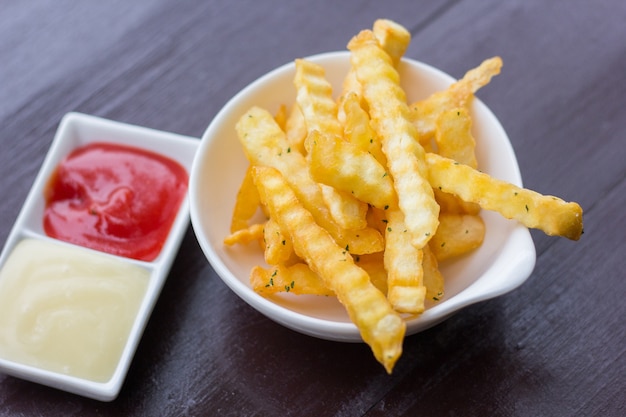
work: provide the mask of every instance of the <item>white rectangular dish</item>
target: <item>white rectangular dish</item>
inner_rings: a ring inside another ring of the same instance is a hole
[[[5,277],[4,285],[0,280],[0,289],[10,287],[10,272],[2,273],[12,252],[24,241],[44,242],[56,245],[61,249],[84,251],[88,255],[110,260],[122,266],[116,271],[125,271],[126,266],[145,272],[147,283],[140,295],[137,309],[129,323],[130,328],[111,375],[104,381],[95,380],[60,371],[54,371],[7,357],[0,348],[0,372],[84,396],[103,401],[111,401],[118,395],[147,322],[166,279],[183,237],[189,225],[189,206],[186,193],[158,257],[151,261],[143,261],[106,253],[51,238],[44,232],[43,221],[45,203],[44,192],[49,181],[59,163],[74,149],[95,142],[105,142],[130,146],[157,153],[175,161],[189,172],[199,143],[198,139],[108,120],[78,113],[68,113],[61,121],[53,142],[4,246],[0,258],[0,278]],[[8,332],[1,327],[10,320],[19,321],[21,312],[27,310],[28,306],[19,306],[14,310],[15,314],[0,322],[0,344],[4,343],[2,334]],[[69,351],[72,341],[67,339],[66,343]]]

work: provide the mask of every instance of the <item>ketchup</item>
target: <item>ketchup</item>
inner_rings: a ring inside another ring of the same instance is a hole
[[[46,204],[43,222],[45,233],[52,237],[93,249],[138,260],[151,261],[157,257],[167,237],[187,190],[188,175],[185,169],[175,161],[159,154],[135,147],[97,141],[76,149],[59,164],[46,187],[44,194]]]

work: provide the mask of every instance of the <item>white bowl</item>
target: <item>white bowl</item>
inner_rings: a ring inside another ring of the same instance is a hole
[[[78,113],[69,113],[62,119],[51,146],[0,255],[0,269],[4,266],[9,255],[21,240],[30,239],[53,243],[69,249],[81,250],[100,257],[111,259],[125,265],[134,265],[147,271],[148,279],[147,287],[118,361],[109,380],[101,382],[45,369],[9,358],[0,356],[0,372],[102,401],[111,401],[117,397],[145,327],[176,255],[182,239],[189,225],[189,203],[186,197],[183,201],[160,253],[153,261],[145,262],[94,251],[50,238],[45,234],[42,224],[44,208],[44,189],[54,170],[61,160],[75,148],[97,141],[123,144],[148,150],[164,155],[178,162],[189,171],[199,143],[198,139],[117,122]]]
[[[357,342],[362,340],[359,332],[337,300],[331,297],[301,296],[290,294],[282,294],[266,298],[253,291],[249,284],[249,272],[254,265],[265,265],[262,253],[256,245],[225,247],[222,242],[229,231],[231,215],[238,189],[248,163],[245,157],[235,131],[235,125],[239,117],[253,105],[261,106],[274,113],[281,104],[291,105],[295,101],[294,64],[288,63],[259,78],[233,97],[215,117],[205,132],[192,166],[189,189],[191,222],[200,245],[209,262],[224,282],[243,300],[269,318],[291,329],[309,335],[334,341]],[[425,312],[418,317],[407,320],[407,334],[413,334],[439,323],[468,305],[506,293],[521,285],[529,276],[534,268],[536,256],[532,239],[527,228],[513,221],[507,220],[495,213],[483,211],[482,215],[486,225],[486,236],[482,246],[468,256],[440,265],[446,284],[444,298],[437,303],[429,303]],[[514,151],[504,130],[495,116],[480,100],[475,99],[472,108],[474,132],[477,142],[477,157],[481,170],[493,176],[521,186],[522,182]],[[454,81],[452,77],[432,67],[410,59],[404,59],[398,69],[409,103],[443,89]],[[337,92],[349,67],[349,52],[332,52],[306,58],[323,66],[328,79]]]

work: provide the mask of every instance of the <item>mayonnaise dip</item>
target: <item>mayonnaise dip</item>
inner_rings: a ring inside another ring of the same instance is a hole
[[[36,239],[25,239],[18,243],[9,256],[0,273],[0,357],[15,362],[98,382],[106,382],[112,377],[123,351],[149,283],[149,271],[137,265],[83,249]]]

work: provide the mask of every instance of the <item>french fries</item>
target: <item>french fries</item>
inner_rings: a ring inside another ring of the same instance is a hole
[[[391,178],[384,167],[375,159],[373,155],[344,140],[336,140],[329,136],[314,130],[310,135],[311,143],[309,152],[310,156],[310,171],[314,179],[340,190],[353,195],[361,201],[381,209],[387,208],[391,205],[396,203],[396,196]]]
[[[296,101],[302,113],[307,132],[304,144],[308,157],[315,142],[314,133],[324,132],[330,141],[338,141],[342,134],[343,129],[337,117],[337,105],[332,96],[332,87],[325,77],[325,70],[319,65],[298,58],[295,62],[296,70],[294,81],[297,92]],[[328,185],[322,181],[320,187],[324,198],[334,220],[342,227],[348,229],[361,229],[365,224],[365,217],[367,209],[367,205],[348,192]],[[311,164],[311,174],[315,174],[315,165]]]
[[[293,257],[293,246],[291,241],[280,228],[280,227],[276,220],[270,217],[270,219],[264,224],[263,231],[263,241],[265,245],[264,255],[266,263],[270,265],[276,265],[288,262]]]
[[[356,76],[363,88],[363,94],[368,104],[372,121],[382,143],[382,148],[388,162],[388,166],[398,198],[398,204],[405,217],[404,221],[411,235],[411,242],[417,249],[421,249],[435,233],[438,223],[439,207],[435,200],[433,191],[427,179],[427,171],[424,159],[425,152],[419,142],[416,129],[409,120],[409,111],[406,101],[406,96],[399,83],[399,76],[389,56],[382,48],[371,31],[362,31],[348,43],[348,49],[352,52],[351,61],[356,72]]]
[[[264,224],[255,224],[242,229],[237,230],[229,235],[224,239],[224,244],[228,246],[232,246],[238,244],[246,244],[251,242],[256,241],[260,242],[263,238],[264,228]]]
[[[224,245],[259,243],[267,265],[254,267],[250,274],[250,286],[262,296],[283,293],[337,297],[377,359],[390,374],[401,353],[406,326],[403,318],[420,315],[429,304],[445,298],[445,279],[438,266],[481,247],[486,233],[480,210],[490,210],[548,234],[578,240],[582,233],[582,210],[579,205],[510,184],[480,172],[475,153],[476,140],[472,134],[471,103],[475,92],[499,73],[503,62],[498,56],[486,60],[448,88],[409,105],[400,83],[398,65],[410,42],[410,33],[398,23],[382,18],[350,40],[351,64],[336,99],[322,67],[304,59],[295,60],[295,103],[284,103],[273,116],[267,109],[253,107],[241,116],[235,128],[250,166],[238,191],[229,235],[224,238]],[[267,219],[254,224],[254,214],[260,209]]]
[[[435,138],[437,146],[437,153],[445,157],[453,159],[460,163],[467,165],[473,168],[477,168],[477,162],[475,154],[475,140],[472,135],[471,130],[471,118],[467,109],[462,107],[442,112],[436,120],[436,131]]]
[[[401,25],[388,19],[379,19],[374,22],[372,30],[381,47],[390,57],[395,68],[400,61],[409,45],[411,38],[410,32]]]
[[[321,66],[303,59],[295,59],[296,73],[294,79],[294,83],[297,92],[296,101],[303,115],[308,133],[315,130],[337,137],[341,136],[342,132],[342,127],[337,117],[337,104],[332,95],[332,87],[325,77],[325,70]]]
[[[284,133],[268,111],[254,106],[240,118],[236,126],[237,132],[247,157],[253,165],[274,167],[279,170],[292,186],[298,197],[309,211],[313,214],[317,222],[328,231],[339,242],[342,247],[349,247],[352,252],[357,254],[372,253],[380,251],[385,247],[382,236],[377,230],[370,228],[359,230],[343,229],[334,220],[325,202],[319,185],[311,178],[305,157],[291,148]]]
[[[249,225],[250,220],[254,217],[260,205],[260,202],[257,190],[253,183],[251,173],[251,167],[249,166],[247,170],[238,192],[231,220],[230,232],[233,233],[239,230],[246,229]]]
[[[391,371],[402,350],[402,343],[406,326],[399,314],[392,309],[385,297],[371,282],[367,272],[356,265],[348,251],[339,245],[325,229],[318,225],[309,211],[298,201],[297,197],[279,171],[268,167],[256,167],[253,176],[260,193],[262,202],[268,207],[271,217],[276,219],[280,226],[291,238],[296,254],[306,261],[312,271],[319,275],[327,287],[335,293],[360,331],[364,341],[370,346],[375,356],[383,365],[387,371]]]
[[[436,123],[437,119],[443,112],[461,107],[469,108],[475,93],[482,87],[489,83],[492,77],[500,73],[502,65],[502,59],[499,57],[493,57],[482,62],[479,66],[468,71],[463,78],[454,83],[447,89],[436,93],[423,100],[414,103],[410,105],[411,113],[411,118],[419,133],[420,140],[422,143],[430,141],[436,133]]]
[[[463,214],[456,214],[442,213],[440,216],[440,223],[437,232],[429,242],[429,246],[437,261],[440,262],[460,256],[473,250],[481,246],[484,239],[485,231],[485,226],[481,217],[477,215]]]
[[[369,115],[362,105],[360,95],[353,91],[351,91],[342,96],[341,109],[344,115],[344,137],[346,141],[371,154],[383,167],[387,166],[386,158],[382,150],[382,146],[371,124]]]
[[[392,209],[387,211],[386,244],[384,256],[384,265],[388,275],[387,284],[387,298],[396,311],[404,313],[418,314],[423,312],[426,289],[423,284],[423,269],[422,265],[423,253],[422,249],[418,249],[412,244],[410,235],[405,226],[403,213],[397,209]]]
[[[307,294],[312,295],[335,296],[334,292],[327,287],[319,276],[314,272],[310,268],[306,263],[299,262],[289,266],[283,264],[279,264],[267,269],[260,266],[254,267],[250,275],[250,283],[254,290],[263,295],[268,295],[283,292],[301,295]]]
[[[555,235],[565,237],[577,241],[583,233],[582,209],[576,202],[566,202],[557,197],[540,194],[491,177],[466,165],[461,164],[451,159],[430,153],[426,157],[430,179],[434,187],[446,192],[454,194],[467,201],[479,204],[482,208],[499,212],[504,218],[516,220],[528,227],[540,229],[549,235]]]

